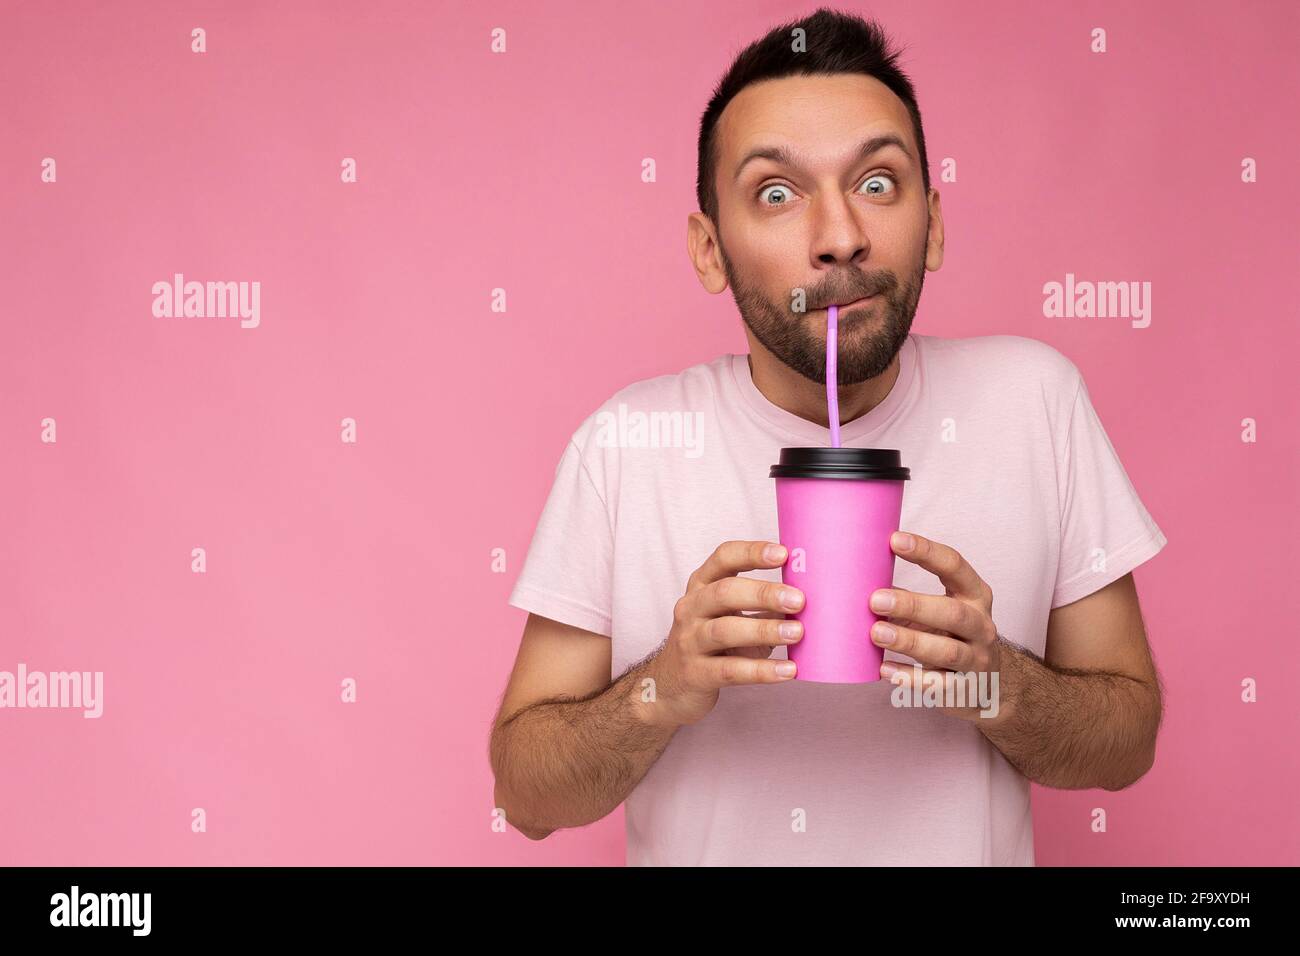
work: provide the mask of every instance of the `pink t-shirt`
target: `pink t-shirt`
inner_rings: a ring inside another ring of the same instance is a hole
[[[709,716],[679,730],[625,803],[628,865],[1034,865],[1029,784],[972,723],[926,708],[892,706],[889,682],[838,685],[798,682],[725,688]],[[885,401],[840,429],[842,446],[898,448],[912,476],[905,486],[900,526],[956,548],[993,590],[993,620],[1004,637],[1043,655],[1049,611],[1089,595],[1155,555],[1167,540],[1139,500],[1095,412],[1074,363],[1043,342],[1012,335],[951,339],[913,333],[900,350],[900,375]],[[767,475],[783,446],[829,445],[829,431],[771,403],[752,382],[746,355],[728,354],[682,371],[632,383],[609,398],[576,429],[559,460],[554,482],[509,602],[516,607],[612,638],[611,680],[656,650],[666,638],[688,577],[724,539],[778,539],[774,481]],[[894,586],[931,594],[945,593],[936,576],[896,558]],[[745,572],[745,576],[780,581],[780,569]],[[912,660],[888,651],[886,660]]]

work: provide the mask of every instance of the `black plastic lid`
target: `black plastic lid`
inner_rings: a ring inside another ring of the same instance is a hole
[[[788,447],[780,449],[780,463],[770,467],[769,478],[835,478],[889,480],[910,480],[910,470],[901,465],[900,451],[893,449],[870,448],[820,447]]]

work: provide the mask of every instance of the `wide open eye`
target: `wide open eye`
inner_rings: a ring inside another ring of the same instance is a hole
[[[773,184],[761,190],[759,194],[759,199],[762,204],[770,206],[777,206],[786,204],[792,196],[792,192],[788,187],[781,184]],[[773,197],[773,201],[769,202],[763,199],[764,195],[769,195]]]
[[[884,173],[878,173],[870,176],[864,181],[863,186],[866,187],[865,194],[872,195],[885,195],[892,191],[896,188],[894,180],[891,175]],[[889,188],[882,188],[887,183]]]

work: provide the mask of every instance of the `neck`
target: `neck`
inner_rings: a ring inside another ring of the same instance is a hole
[[[776,406],[822,427],[830,428],[825,386],[814,382],[788,367],[756,339],[746,327],[750,348],[748,359],[753,383],[764,396]],[[846,385],[838,387],[839,424],[843,426],[870,412],[888,396],[900,372],[900,359],[897,353],[886,369],[878,376],[853,385]]]

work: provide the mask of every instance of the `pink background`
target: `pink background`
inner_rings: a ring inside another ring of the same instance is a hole
[[[619,7],[604,3],[7,3],[0,38],[0,202],[4,347],[0,349],[0,670],[103,670],[106,712],[0,710],[0,862],[8,864],[622,864],[622,813],[538,843],[492,829],[488,733],[525,616],[505,603],[568,433],[617,387],[747,347],[732,297],[703,293],[685,258],[699,116],[719,75],[742,45],[815,5],[681,0]],[[908,3],[842,6],[877,17],[908,52],[947,223],[947,263],[926,282],[915,331],[950,337],[1012,332],[1049,342],[1077,363],[1132,480],[1171,544],[1135,576],[1169,700],[1155,769],[1123,793],[1034,790],[1039,864],[1296,864],[1300,859],[1295,557],[1298,405],[1296,390],[1296,5],[1286,2],[1209,3]],[[243,330],[236,319],[154,319],[151,286],[177,272],[191,279],[262,282],[261,327]],[[1043,318],[1043,283],[1081,279],[1151,281],[1153,320]],[[1088,52],[1092,27],[1107,28],[1109,53]],[[358,444],[340,442],[341,418],[358,419]],[[1109,832],[1090,833],[1090,810],[1107,808]],[[355,156],[360,182],[340,183],[340,162]],[[342,678],[359,681],[357,704],[339,702]],[[208,573],[190,572],[191,548],[207,548]],[[492,28],[507,29],[507,54],[488,51]],[[58,444],[38,440],[44,417],[58,420]],[[208,52],[190,53],[192,27],[206,27]],[[1258,703],[1239,701],[1244,676],[1259,682]],[[958,182],[938,182],[944,157],[957,159]],[[206,808],[208,832],[190,832],[191,808]],[[1258,420],[1258,443],[1240,441],[1242,418]],[[657,160],[658,182],[640,182],[641,158]],[[58,183],[39,181],[45,156],[57,159]],[[1240,182],[1245,156],[1257,159],[1259,182]],[[489,310],[494,287],[507,289],[508,313]],[[506,549],[507,573],[491,571],[491,549]]]

